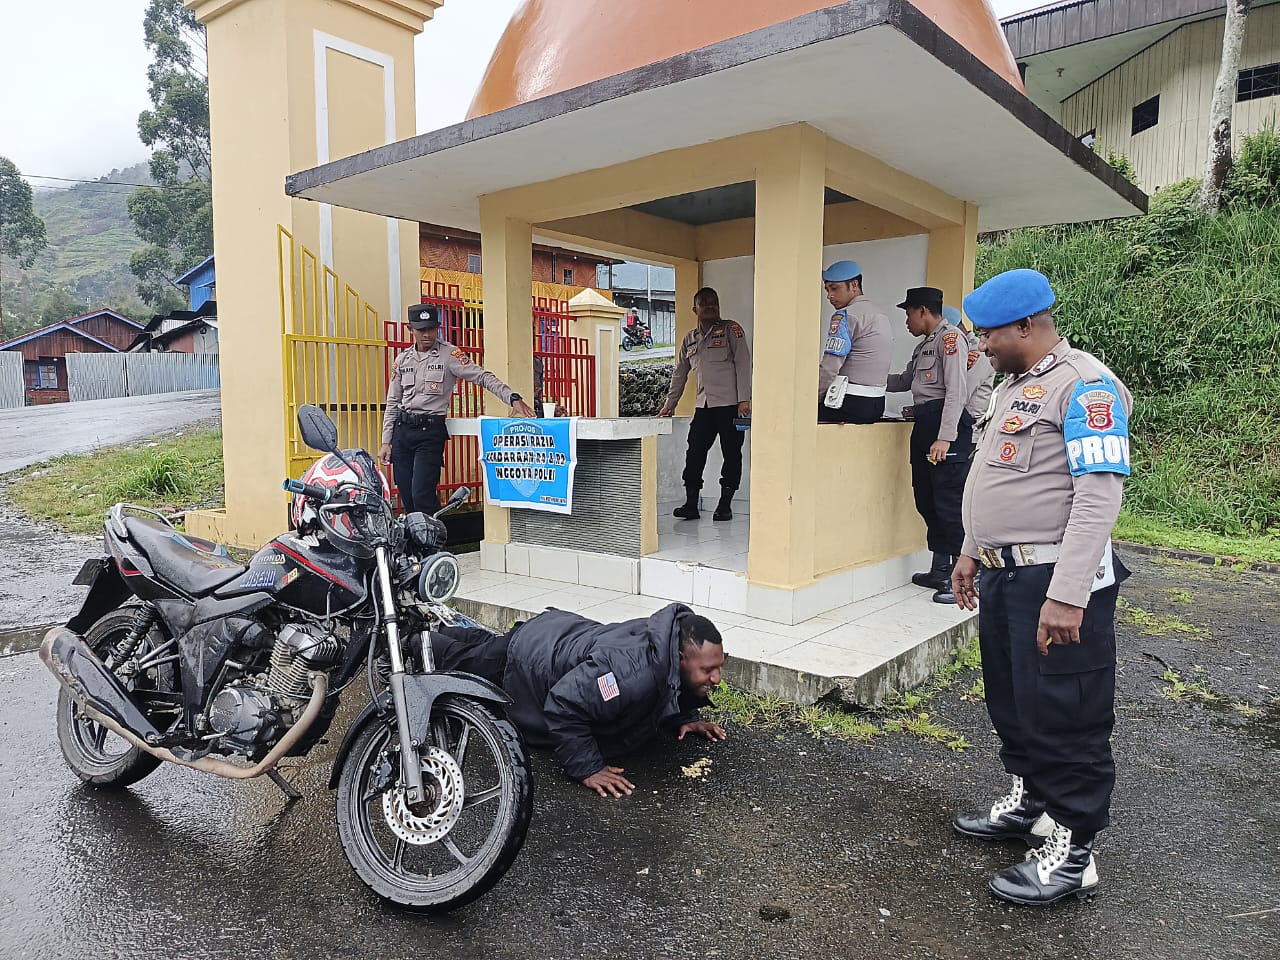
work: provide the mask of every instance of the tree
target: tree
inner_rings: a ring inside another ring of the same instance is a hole
[[[58,287],[37,296],[36,305],[40,314],[40,321],[42,326],[52,325],[86,313],[88,307],[81,303],[64,287]]]
[[[203,71],[207,54],[204,29],[180,0],[151,0],[144,17],[144,37],[153,59],[147,71],[149,96],[154,107],[139,114],[138,127],[140,139],[154,149],[149,168],[158,187],[141,187],[128,197],[127,208],[136,232],[146,245],[132,255],[129,269],[139,280],[139,296],[158,309],[173,302],[174,280],[213,252],[209,117],[207,79]]]
[[[0,257],[15,260],[22,269],[31,266],[37,256],[47,245],[44,221],[33,211],[31,186],[22,178],[16,165],[6,158],[0,156]],[[4,339],[3,303],[0,299],[0,339]]]
[[[1205,171],[1199,198],[1200,206],[1207,211],[1216,212],[1222,204],[1222,189],[1232,165],[1232,113],[1235,97],[1241,52],[1251,0],[1227,0],[1221,63],[1210,108],[1210,119]]]

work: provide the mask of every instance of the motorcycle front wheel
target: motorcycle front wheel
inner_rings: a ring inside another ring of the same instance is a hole
[[[356,737],[340,771],[337,790],[337,828],[342,848],[357,875],[379,897],[402,908],[439,913],[467,904],[487,892],[509,869],[523,844],[532,812],[532,779],[522,739],[512,724],[483,703],[450,695],[437,700],[432,709],[430,742],[418,748],[426,799],[409,806],[399,779],[400,762],[394,725],[374,715]]]

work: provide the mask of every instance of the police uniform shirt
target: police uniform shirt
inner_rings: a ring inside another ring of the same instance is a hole
[[[512,390],[494,375],[473,362],[465,352],[439,339],[435,345],[422,353],[412,346],[401,352],[396,359],[382,425],[382,444],[391,443],[394,428],[399,411],[447,416],[456,380],[461,379],[475,383],[497,396],[506,404],[510,404]]]
[[[945,400],[937,439],[953,443],[957,438],[959,421],[969,394],[968,365],[968,342],[963,333],[948,322],[944,321],[918,343],[904,372],[889,376],[887,386],[889,392],[911,391],[914,404],[919,405],[940,399]]]
[[[751,355],[742,327],[734,321],[722,319],[706,327],[701,322],[682,340],[677,354],[678,360],[672,378],[666,406],[672,408],[677,404],[684,391],[689,373],[693,372],[698,381],[697,407],[729,406],[751,401]]]
[[[1027,373],[1005,379],[995,393],[991,419],[984,428],[973,459],[963,501],[964,555],[978,559],[978,548],[996,549],[1019,544],[1059,544],[1059,558],[1046,596],[1063,603],[1085,608],[1120,508],[1124,477],[1130,473],[1128,422],[1133,397],[1123,383],[1094,356],[1071,348],[1065,338]]]
[[[824,353],[820,362],[819,397],[824,395],[835,377],[844,375],[850,383],[876,388],[885,388],[892,360],[893,336],[889,320],[882,310],[865,295],[859,295],[845,307],[850,338],[850,352],[844,357]],[[827,342],[830,326],[839,324],[838,316],[840,311],[833,309],[823,329],[823,344]]]
[[[978,338],[973,331],[964,331],[963,336],[967,339],[968,359],[968,376],[969,392],[965,407],[976,422],[985,416],[992,394],[995,375],[990,360],[980,349]]]

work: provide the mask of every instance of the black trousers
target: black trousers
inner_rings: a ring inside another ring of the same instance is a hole
[[[885,397],[866,397],[846,394],[840,409],[829,408],[819,398],[818,411],[818,422],[823,423],[854,423],[863,424],[876,422],[883,417],[885,409]]]
[[[512,631],[505,634],[499,634],[481,627],[443,627],[429,635],[436,669],[442,671],[459,671],[477,675],[500,687],[503,681]]]
[[[927,527],[927,543],[930,550],[936,553],[958,556],[963,546],[964,536],[962,513],[963,492],[969,471],[972,449],[971,418],[966,412],[962,414],[956,440],[951,443],[948,457],[936,465],[928,460],[929,449],[939,434],[943,401],[937,400],[917,406],[910,441],[910,463],[915,506]]]
[[[737,404],[722,406],[696,408],[690,427],[683,480],[686,489],[701,490],[708,452],[718,436],[723,459],[720,484],[723,490],[735,491],[740,487],[742,470],[742,451],[746,433],[735,428],[734,421],[737,416]]]
[[[1023,777],[1034,793],[1045,800],[1051,817],[1085,837],[1109,825],[1109,806],[1116,774],[1110,742],[1113,727],[1116,651],[1114,621],[1118,584],[1093,594],[1084,614],[1079,645],[1051,645],[1047,656],[1041,656],[1036,646],[1037,625],[1055,565],[1046,564],[1008,569],[979,568],[979,632],[986,701],[991,720],[1001,740],[1001,759],[1008,773]]]
[[[443,418],[426,422],[423,426],[410,426],[402,420],[395,427],[392,445],[392,464],[401,502],[405,513],[419,511],[430,514],[440,509],[437,491],[444,458],[444,448],[449,436]]]

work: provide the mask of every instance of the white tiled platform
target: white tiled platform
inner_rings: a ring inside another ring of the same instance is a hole
[[[576,580],[568,581],[570,559],[542,555],[550,548],[526,547],[532,570],[558,578],[481,569],[480,553],[460,556],[464,580],[456,602],[461,610],[493,627],[506,628],[512,619],[528,617],[554,606],[600,621],[618,621],[648,616],[676,598],[718,624],[726,643],[726,679],[745,688],[809,703],[829,696],[867,707],[880,703],[888,693],[921,683],[976,631],[976,617],[957,608],[932,603],[929,591],[910,586],[887,589],[791,624],[724,609],[722,595],[694,595],[700,584],[715,592],[717,577],[733,579],[746,597],[746,578],[734,570],[688,565],[690,597],[652,594],[583,584],[583,576],[605,582],[616,574],[615,587],[630,587],[624,559],[553,550],[572,558]],[[703,542],[733,543],[735,531],[709,529]],[[647,562],[676,567],[678,562],[647,559],[640,561],[642,583]],[[513,556],[509,545],[506,555],[509,571]],[[683,521],[700,531],[702,522]],[[610,561],[619,561],[610,574]]]

